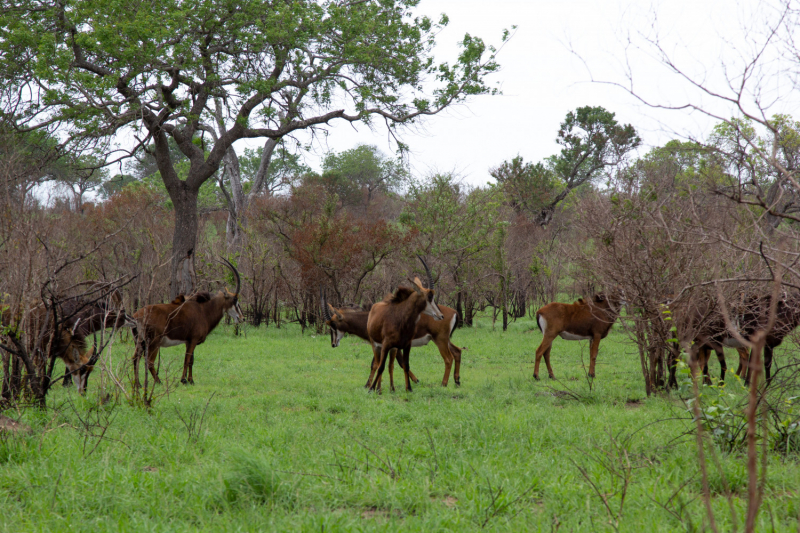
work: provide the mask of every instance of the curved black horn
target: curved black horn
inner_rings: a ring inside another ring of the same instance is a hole
[[[427,275],[428,281],[428,287],[431,291],[435,289],[434,280],[431,272],[428,266],[424,260],[420,255],[417,255],[418,259],[420,260],[424,267]]]
[[[238,271],[234,265],[222,256],[222,262],[230,268],[233,273],[236,280],[236,287],[235,294],[238,296],[240,292],[241,284],[240,277]]]
[[[326,323],[332,319],[329,309],[327,307],[327,301],[325,297],[322,289],[320,287],[320,300],[322,312],[323,319]]]

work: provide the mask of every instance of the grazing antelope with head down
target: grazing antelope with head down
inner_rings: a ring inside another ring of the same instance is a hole
[[[405,374],[406,391],[411,392],[409,355],[417,324],[423,312],[437,320],[442,320],[443,316],[434,298],[434,288],[426,289],[416,276],[412,288],[400,287],[392,294],[387,296],[384,300],[373,305],[368,315],[367,330],[374,354],[373,367],[377,372],[374,381],[369,385],[369,390],[375,390],[380,382],[387,356],[392,349],[402,350],[402,355],[397,357]],[[431,282],[432,278],[430,271],[424,261],[420,258]]]
[[[134,355],[134,368],[135,386],[140,387],[138,372],[139,359],[146,354],[147,367],[156,383],[160,383],[154,364],[160,348],[186,344],[186,349],[181,383],[193,384],[192,370],[196,346],[203,343],[208,335],[212,332],[226,312],[236,324],[244,319],[238,300],[241,283],[238,271],[229,261],[223,259],[224,263],[233,273],[236,280],[236,291],[221,290],[213,296],[206,291],[187,297],[180,295],[170,303],[149,305],[137,311],[133,316],[137,323],[134,333],[137,339],[136,351]]]
[[[460,385],[460,367],[462,350],[451,342],[450,338],[455,327],[457,317],[456,310],[440,304],[439,308],[443,316],[442,320],[437,321],[428,315],[422,314],[417,322],[411,346],[416,347],[425,346],[432,340],[439,350],[445,364],[445,369],[442,381],[442,386],[447,386],[452,367],[453,377],[456,385]],[[323,319],[330,329],[332,347],[336,349],[345,333],[355,335],[369,342],[369,337],[367,331],[367,323],[369,312],[353,308],[335,308],[322,296],[322,313]],[[396,352],[391,351],[389,364],[390,384],[393,380],[393,365]],[[370,376],[364,388],[370,388],[376,367],[373,360]],[[410,378],[415,384],[419,381],[413,373],[409,371]],[[391,389],[395,390],[392,383]]]
[[[130,327],[136,323],[125,313],[120,292],[109,283],[99,282],[87,282],[78,285],[90,285],[89,289],[82,295],[65,298],[55,304],[58,323],[54,324],[53,310],[41,304],[31,308],[25,319],[27,323],[24,327],[24,343],[28,352],[35,360],[47,356],[42,352],[48,348],[53,357],[62,359],[67,367],[64,384],[74,383],[79,393],[84,394],[87,388],[89,376],[93,369],[99,354],[94,353],[94,347],[89,348],[86,339],[89,335],[104,329]],[[13,327],[11,313],[6,309],[2,315],[2,326]]]
[[[588,377],[595,378],[595,367],[600,341],[605,338],[619,315],[622,301],[617,293],[607,296],[602,293],[596,293],[589,303],[581,299],[572,304],[550,303],[539,309],[536,314],[537,325],[543,333],[543,339],[536,351],[534,378],[538,380],[539,366],[543,355],[550,379],[555,378],[550,362],[551,345],[556,336],[560,336],[565,340],[590,340],[590,365]]]

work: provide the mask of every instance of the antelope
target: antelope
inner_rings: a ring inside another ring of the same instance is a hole
[[[149,305],[137,311],[133,316],[137,323],[134,333],[137,343],[134,359],[134,372],[135,386],[140,387],[138,368],[140,358],[146,354],[147,367],[156,383],[160,383],[154,363],[161,347],[168,347],[186,344],[186,349],[181,384],[194,384],[192,372],[195,347],[203,343],[218,324],[226,312],[236,324],[244,319],[238,300],[241,283],[239,273],[231,263],[223,258],[224,263],[233,273],[236,280],[236,291],[221,290],[215,295],[205,292],[200,292],[188,297],[179,294],[171,303]]]
[[[25,346],[35,359],[43,356],[42,351],[50,344],[50,353],[55,357],[63,360],[67,369],[64,376],[64,385],[71,383],[66,379],[70,376],[79,393],[84,394],[87,389],[89,377],[99,354],[94,353],[94,348],[87,348],[86,337],[102,329],[130,327],[135,324],[122,307],[122,299],[117,289],[103,294],[110,287],[107,283],[91,282],[90,293],[99,291],[104,296],[93,299],[84,295],[68,298],[56,304],[59,323],[54,328],[52,311],[42,304],[37,305],[29,311],[27,319]],[[2,314],[2,324],[7,327],[11,325],[12,320],[8,309]]]
[[[432,340],[437,347],[444,361],[445,369],[442,381],[442,386],[447,387],[452,366],[454,361],[453,377],[456,385],[460,385],[460,367],[462,350],[451,342],[450,338],[456,324],[457,314],[455,310],[449,307],[441,305],[439,307],[444,319],[438,322],[426,314],[421,315],[415,329],[411,346],[416,347],[425,346]],[[330,329],[332,349],[337,347],[345,333],[352,334],[369,342],[369,336],[367,332],[367,323],[369,312],[352,308],[336,308],[329,304],[323,295],[321,299],[323,321]],[[391,351],[389,365],[390,383],[393,391],[393,367],[396,351]],[[375,373],[375,366],[371,364],[371,372],[365,388],[369,388]],[[413,373],[409,371],[410,378],[415,384],[419,381]]]
[[[88,302],[86,298],[71,298],[61,305],[66,321],[65,325],[69,328],[72,339],[73,357],[71,363],[67,365],[68,370],[64,377],[64,386],[70,385],[67,377],[72,376],[72,381],[77,383],[75,375],[76,355],[81,361],[81,366],[78,370],[79,380],[83,379],[83,390],[99,354],[90,355],[86,348],[85,338],[96,332],[110,328],[115,330],[126,327],[133,327],[137,324],[125,311],[120,293],[117,289],[104,293],[109,287],[107,283],[91,282],[91,292],[101,291],[102,297]]]
[[[605,338],[619,315],[622,301],[618,296],[607,296],[602,293],[596,293],[588,303],[581,298],[573,304],[553,303],[548,304],[538,310],[536,314],[537,324],[543,334],[543,339],[536,351],[534,378],[539,380],[539,366],[543,355],[550,379],[554,379],[554,374],[550,362],[550,353],[553,340],[558,336],[565,340],[591,340],[590,349],[590,366],[588,375],[591,379],[595,377],[595,365],[600,341]]]
[[[778,347],[783,341],[800,323],[800,293],[796,292],[782,298],[777,302],[775,323],[765,338],[764,353],[764,364],[766,382],[771,382],[771,368],[774,348]],[[750,338],[758,331],[766,327],[770,308],[771,296],[764,296],[756,298],[751,298],[746,305],[743,313],[738,319],[738,326],[741,337]],[[751,369],[746,350],[741,346],[740,355],[740,364],[739,375],[744,367],[745,382],[749,383]],[[738,343],[737,339],[731,338],[726,341],[726,346],[731,346]]]
[[[442,320],[443,316],[434,298],[435,293],[433,286],[429,289],[424,288],[419,278],[415,276],[412,288],[399,287],[395,292],[373,306],[368,314],[367,331],[374,354],[373,367],[377,372],[375,379],[368,387],[369,391],[376,390],[385,367],[386,357],[392,349],[402,350],[402,355],[398,359],[405,374],[406,391],[411,392],[409,355],[417,323],[423,313],[431,316],[436,320]],[[432,277],[426,263],[420,258],[431,282]]]
[[[692,344],[687,351],[692,362],[696,362],[698,368],[703,368],[704,383],[710,384],[708,365],[711,350],[715,351],[721,367],[720,383],[724,382],[727,367],[724,352],[725,347],[736,348],[739,355],[739,364],[736,374],[749,383],[749,355],[747,347],[730,333],[723,317],[712,300],[708,300],[692,312],[688,322],[694,326]],[[796,294],[782,299],[777,302],[776,321],[765,340],[764,351],[765,378],[771,381],[771,366],[774,348],[780,345],[785,337],[800,324],[800,295]],[[740,337],[749,338],[767,325],[771,296],[749,298],[745,301],[739,314],[733,318]]]

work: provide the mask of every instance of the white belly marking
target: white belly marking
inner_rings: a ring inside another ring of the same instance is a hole
[[[419,347],[424,346],[428,344],[432,338],[430,334],[427,334],[423,336],[422,337],[413,339],[411,345],[413,347]]]
[[[179,340],[175,340],[171,339],[167,336],[163,337],[161,342],[160,347],[169,347],[176,346],[181,344],[185,344],[185,341]]]
[[[564,331],[560,333],[561,338],[565,340],[571,341],[578,340],[589,340],[592,338],[589,336],[582,336],[573,334],[566,331]]]
[[[725,338],[722,342],[723,345],[727,347],[736,348],[746,348],[746,346],[736,339],[731,337],[727,338]]]

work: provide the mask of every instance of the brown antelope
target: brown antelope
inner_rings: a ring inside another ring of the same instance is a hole
[[[423,313],[442,321],[443,316],[434,298],[435,293],[433,288],[428,289],[424,288],[419,278],[415,277],[412,288],[400,287],[391,295],[387,296],[384,300],[373,305],[368,316],[367,330],[374,353],[373,367],[376,367],[377,375],[368,390],[376,390],[385,367],[387,356],[392,349],[403,350],[398,360],[405,373],[406,391],[411,392],[409,355],[417,322]],[[431,281],[432,277],[428,268],[420,257]]]
[[[684,331],[681,338],[694,373],[702,368],[704,383],[711,384],[708,366],[711,350],[715,351],[721,368],[720,383],[724,382],[727,367],[724,352],[725,347],[736,348],[739,355],[739,367],[735,373],[749,383],[749,355],[747,347],[743,344],[729,331],[724,318],[714,299],[706,298],[684,310],[684,319],[676,324]],[[800,324],[800,295],[796,294],[791,296],[781,298],[777,304],[775,324],[765,339],[764,354],[764,364],[767,381],[771,380],[771,366],[774,348],[781,344],[784,338]],[[742,303],[737,312],[730,317],[740,336],[747,339],[766,326],[768,318],[771,296],[746,298]],[[671,384],[676,379],[671,375]],[[669,307],[680,309],[678,305]]]
[[[774,348],[778,347],[789,334],[800,325],[800,293],[795,292],[784,296],[777,302],[775,323],[765,338],[764,353],[764,368],[766,381],[770,382],[772,378],[771,369]],[[771,296],[751,297],[745,304],[742,314],[737,317],[736,324],[741,337],[748,339],[767,326],[771,300]],[[740,355],[740,365],[737,374],[745,377],[745,383],[749,383],[751,367],[748,354],[746,348],[736,339],[732,335],[728,334],[723,342],[727,346],[736,347]]]
[[[140,387],[138,371],[139,360],[146,354],[147,367],[156,383],[160,383],[155,367],[155,360],[160,348],[186,344],[186,349],[181,384],[194,384],[192,372],[195,347],[203,343],[227,312],[235,324],[244,319],[238,300],[241,283],[238,271],[231,263],[223,259],[224,263],[233,273],[236,280],[236,291],[220,290],[215,296],[203,291],[188,297],[180,295],[170,303],[149,305],[137,311],[133,316],[137,323],[134,333],[137,340],[136,350],[134,356],[134,370],[135,386]]]
[[[425,314],[421,315],[417,323],[411,344],[412,348],[425,346],[432,340],[439,350],[445,364],[445,369],[442,381],[442,386],[447,386],[451,369],[454,362],[453,375],[455,385],[460,385],[460,367],[462,350],[451,342],[450,338],[455,327],[457,317],[456,310],[440,304],[439,308],[444,318],[438,321]],[[336,308],[329,304],[322,296],[322,315],[325,322],[330,328],[331,344],[333,348],[337,348],[345,332],[357,336],[369,342],[369,337],[367,331],[367,323],[369,312],[355,308]],[[393,391],[393,367],[396,351],[390,353],[389,367],[390,383]],[[369,388],[375,373],[375,366],[371,364],[371,372],[365,388]],[[415,384],[419,381],[413,373],[409,371],[410,378]]]
[[[601,292],[593,296],[590,303],[580,299],[573,304],[553,303],[548,304],[538,310],[536,314],[537,323],[543,334],[543,339],[536,351],[534,378],[539,379],[539,366],[543,355],[550,379],[555,378],[550,362],[550,354],[552,343],[556,336],[560,336],[565,340],[590,340],[590,365],[588,377],[595,378],[595,365],[600,341],[605,338],[619,315],[622,299],[616,296],[607,296]]]
[[[91,281],[89,290],[83,295],[64,299],[56,303],[58,325],[54,326],[53,311],[41,303],[28,311],[24,344],[29,354],[39,360],[46,355],[42,352],[50,345],[49,352],[55,357],[63,360],[67,369],[64,377],[66,385],[70,376],[80,395],[86,392],[88,380],[97,358],[93,348],[88,348],[86,338],[91,334],[106,328],[132,327],[135,323],[124,311],[120,293],[116,289],[109,291],[110,284]],[[7,327],[12,324],[10,313],[6,310],[2,317],[2,324]]]

